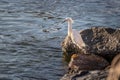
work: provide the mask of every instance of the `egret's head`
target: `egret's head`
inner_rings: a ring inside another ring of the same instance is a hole
[[[74,21],[73,22],[72,18],[68,18],[70,17],[66,18],[65,17],[65,21],[73,23]]]

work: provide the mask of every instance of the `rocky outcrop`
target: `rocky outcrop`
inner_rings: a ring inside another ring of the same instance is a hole
[[[77,53],[90,54],[95,54],[103,57],[109,61],[110,63],[112,59],[118,52],[119,54],[120,50],[120,29],[107,28],[99,27],[92,27],[94,28],[86,29],[81,31],[80,34],[81,35],[83,40],[86,45],[86,47],[81,49],[80,49],[73,43],[72,42],[70,37],[66,36],[66,37],[62,43],[62,50],[65,55],[65,57],[69,58],[68,57],[68,56],[70,57],[73,53]]]
[[[70,61],[71,57],[73,54],[77,54],[79,55],[79,59],[77,59],[78,63],[83,66],[82,67],[87,69],[82,70],[80,69],[75,72],[74,72],[71,73],[70,71],[61,78],[61,80],[106,80],[106,78],[108,74],[109,69],[102,68],[104,67],[102,66],[101,68],[100,66],[98,67],[96,66],[98,63],[102,65],[104,63],[105,66],[108,66],[108,64],[111,64],[111,61],[116,62],[112,65],[116,65],[115,63],[120,61],[118,61],[112,59],[119,53],[120,53],[120,29],[107,28],[99,27],[92,27],[94,28],[86,29],[81,31],[80,34],[82,37],[84,44],[85,42],[86,47],[81,48],[81,49],[76,45],[72,42],[71,38],[67,36],[66,37],[63,41],[62,44],[62,49],[64,56],[66,60]],[[91,67],[89,68],[93,68],[95,67],[96,69],[90,69],[85,67],[87,66],[82,64],[88,64]],[[95,60],[103,60],[97,63],[96,63],[97,61]],[[119,70],[118,68],[114,67],[114,70]],[[101,69],[104,69],[102,70],[98,70],[98,68],[100,67]],[[112,69],[113,73],[114,75],[113,67]],[[111,78],[111,74],[109,72],[109,74]],[[95,65],[91,65],[91,63],[94,64],[95,64]],[[74,65],[78,65],[79,64],[72,64]],[[119,74],[118,72],[117,75]],[[116,59],[118,60],[118,58]],[[76,63],[76,61],[74,62]],[[74,71],[74,69],[72,70]],[[89,55],[91,56],[88,56]],[[93,55],[95,56],[92,56]],[[80,66],[79,67],[81,68]],[[111,71],[111,68],[110,69]]]
[[[103,70],[96,70],[92,71],[94,70],[90,71],[84,70],[85,71],[81,70],[75,73],[68,73],[63,76],[60,80],[120,80],[120,55],[118,52],[118,56],[117,54],[114,59],[112,61],[111,65],[107,68]]]

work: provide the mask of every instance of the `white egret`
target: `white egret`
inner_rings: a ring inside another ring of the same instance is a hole
[[[85,43],[84,43],[80,34],[79,31],[78,31],[74,29],[72,29],[72,25],[73,21],[72,18],[67,18],[64,20],[68,22],[68,35],[71,39],[73,43],[79,47],[81,49],[83,47],[85,47]]]

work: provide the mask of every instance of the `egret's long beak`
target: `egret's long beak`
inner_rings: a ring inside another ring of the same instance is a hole
[[[65,18],[62,22],[63,23],[67,21]]]

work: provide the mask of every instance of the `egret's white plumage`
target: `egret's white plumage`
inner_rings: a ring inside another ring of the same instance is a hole
[[[79,31],[78,31],[74,29],[72,29],[72,25],[73,21],[71,18],[67,18],[64,20],[68,22],[68,35],[71,39],[74,44],[75,44],[80,48],[85,47],[85,43],[84,43],[80,34]]]

